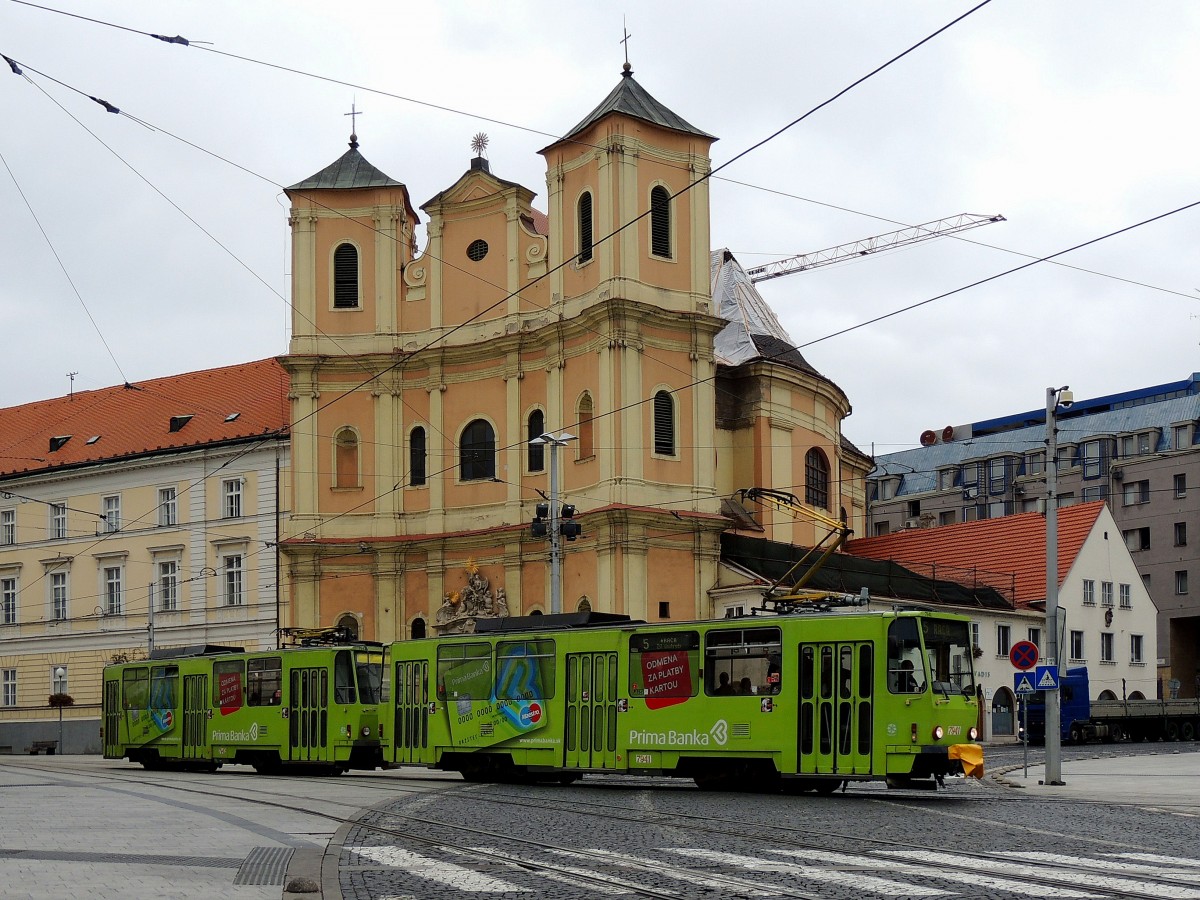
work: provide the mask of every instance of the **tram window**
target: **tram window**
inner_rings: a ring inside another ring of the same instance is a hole
[[[492,673],[491,646],[485,643],[455,643],[443,645],[438,648],[437,695],[440,700],[489,699],[492,688]]]
[[[630,640],[630,697],[687,698],[698,694],[700,634],[696,631],[672,631],[633,635]]]
[[[802,646],[800,660],[800,686],[802,699],[811,700],[814,695],[815,652],[813,646]]]
[[[916,619],[909,617],[893,619],[889,627],[888,636],[888,659],[887,666],[889,691],[896,693],[918,693],[924,690],[924,667],[918,630]]]
[[[498,700],[552,699],[554,695],[555,671],[555,645],[552,640],[503,641],[497,645],[496,675],[496,696]]]
[[[123,672],[123,707],[127,710],[147,709],[149,697],[149,673],[147,668],[143,667],[127,669]]]
[[[150,701],[151,708],[158,710],[173,709],[176,705],[178,670],[178,666],[159,666],[153,668],[151,672]]]
[[[384,673],[383,656],[381,652],[360,650],[355,652],[355,665],[359,694],[362,704],[377,704],[384,701],[383,680]]]
[[[859,684],[858,691],[860,698],[866,699],[872,697],[874,680],[873,669],[873,647],[869,644],[862,644],[859,649]]]
[[[357,696],[351,650],[340,650],[335,654],[334,669],[334,703],[350,704],[357,703]]]
[[[705,671],[706,693],[713,696],[749,694],[779,694],[782,684],[781,662],[782,658],[781,630],[777,627],[755,628],[714,628],[705,634]]]
[[[281,701],[282,673],[282,658],[277,656],[272,657],[254,658],[247,660],[247,706],[262,706],[279,705]]]
[[[973,655],[968,622],[958,620],[926,617],[921,619],[921,623],[932,690],[945,695],[958,693],[973,698],[976,694],[973,672]]]
[[[214,662],[213,693],[213,706],[219,707],[223,714],[241,709],[244,704],[245,680],[244,660],[227,660]]]

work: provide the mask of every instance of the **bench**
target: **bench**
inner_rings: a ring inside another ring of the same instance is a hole
[[[33,742],[25,749],[29,755],[36,755],[44,751],[48,755],[54,755],[57,747],[57,740],[42,740]]]

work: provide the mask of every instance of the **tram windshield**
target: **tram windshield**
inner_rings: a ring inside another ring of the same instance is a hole
[[[921,618],[921,625],[931,689],[946,696],[957,693],[970,697],[976,697],[976,687],[974,678],[972,646],[967,622],[934,618]]]
[[[382,686],[384,669],[383,664],[383,655],[381,651],[373,651],[357,650],[355,654],[355,665],[360,699],[363,704],[377,704],[383,701],[383,691]]]

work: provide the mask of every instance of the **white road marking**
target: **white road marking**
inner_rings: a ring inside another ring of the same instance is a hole
[[[554,863],[555,867],[561,870],[563,874],[554,872],[540,871],[533,872],[537,878],[557,881],[583,889],[611,895],[625,895],[647,889],[642,886],[590,870],[574,867],[569,867]],[[519,855],[509,850],[502,850],[498,848],[480,847],[480,852],[493,853],[506,856],[515,863],[523,862],[533,865],[541,865],[542,861]],[[598,878],[605,880],[609,884],[597,883]],[[583,876],[574,878],[570,875]],[[562,851],[548,851],[556,853]]]
[[[731,853],[701,849],[681,848],[661,848],[670,852],[766,873],[786,874],[814,881],[829,883],[859,891],[894,896],[914,897],[923,896],[946,896],[951,892],[936,888],[925,888],[861,874],[834,871],[826,868],[774,861]]]
[[[428,857],[394,846],[379,847],[361,846],[353,849],[360,856],[380,864],[406,869],[416,876],[464,891],[488,893],[501,893],[506,892],[519,893],[530,892],[528,888],[486,875],[472,869],[448,863],[443,860]]]
[[[774,896],[778,894],[777,890],[756,885],[753,881],[732,876],[723,876],[719,878],[709,878],[699,871],[673,867],[657,859],[653,864],[657,875],[685,882],[690,885],[700,885],[726,892],[735,887],[749,896]],[[590,849],[583,852],[595,863],[595,856],[601,856],[613,864],[633,868],[641,868],[647,864],[643,862],[629,859],[627,855],[608,850]],[[567,851],[553,851],[570,855]]]
[[[1102,875],[1087,875],[1088,887],[1144,893],[1174,900],[1200,900],[1200,887],[1196,889],[1176,886],[1159,882],[1139,881]],[[975,868],[995,871],[1007,876],[1052,877],[1078,882],[1084,877],[1080,872],[1067,869],[1056,870],[1040,866],[1023,865],[1018,859],[1004,860],[991,860],[980,858],[971,858],[967,864]],[[933,864],[963,864],[964,859],[953,854],[924,851],[877,851],[879,855],[907,859],[914,859]],[[1091,860],[1078,859],[1076,864],[1085,865]]]
[[[1179,866],[1200,868],[1200,860],[1174,857],[1156,854],[1136,853],[1123,853],[1116,854],[1117,858],[1136,860],[1142,862],[1159,864],[1169,866]]]
[[[1165,857],[1153,862],[1147,861],[1139,863],[1089,859],[1045,852],[1024,852],[1018,855],[1023,859],[1036,860],[1078,866],[1127,874],[1146,874],[1171,878],[1197,878],[1200,874],[1193,869],[1177,868],[1181,866],[1200,866],[1200,861],[1169,860]]]
[[[1084,891],[1028,884],[1027,882],[973,872],[960,872],[932,866],[915,865],[894,860],[817,850],[790,851],[771,849],[772,853],[860,867],[885,869],[896,874],[905,874],[911,877],[933,877],[942,880],[966,884],[975,890],[986,888],[1006,891],[1032,897],[1063,898],[1094,898],[1098,896]]]

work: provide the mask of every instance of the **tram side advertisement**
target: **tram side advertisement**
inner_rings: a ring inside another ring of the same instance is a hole
[[[490,657],[455,659],[439,673],[439,689],[454,746],[476,748],[496,745],[547,727],[548,718],[542,685],[553,682],[552,671],[543,672],[543,667],[553,665],[553,657],[531,655],[524,647],[516,646],[497,654],[497,676],[493,682]]]

